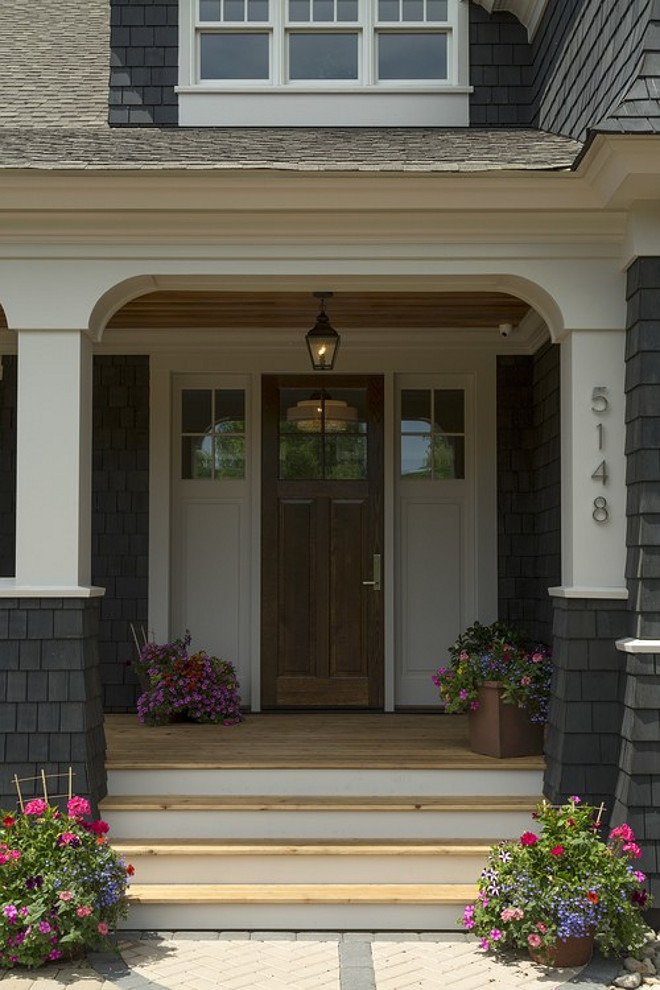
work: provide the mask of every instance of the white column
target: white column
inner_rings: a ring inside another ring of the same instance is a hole
[[[550,594],[584,598],[625,598],[626,520],[624,386],[624,363],[625,330],[581,330],[569,332],[561,344],[561,412],[562,536],[562,588],[550,589]]]
[[[37,330],[18,330],[17,474],[16,585],[42,589],[88,587],[91,579],[91,444],[92,422],[92,345],[84,330]]]

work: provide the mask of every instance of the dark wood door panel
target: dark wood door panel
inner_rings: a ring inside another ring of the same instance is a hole
[[[382,378],[333,377],[329,389],[362,389],[367,449],[367,478],[322,477],[280,480],[279,432],[281,420],[288,439],[292,434],[286,418],[286,393],[280,410],[280,388],[319,390],[326,387],[326,379],[266,376],[263,387],[262,618],[262,702],[265,707],[382,707],[383,649],[382,594],[362,584],[371,578],[374,553],[382,553]]]

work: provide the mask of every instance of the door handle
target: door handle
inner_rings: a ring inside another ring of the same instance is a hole
[[[374,591],[381,591],[381,554],[373,554],[373,580],[366,580],[362,582],[363,585],[373,587]]]

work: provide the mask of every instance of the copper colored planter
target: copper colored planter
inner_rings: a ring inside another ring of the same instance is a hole
[[[478,691],[479,709],[469,712],[469,728],[470,746],[473,751],[484,755],[501,758],[543,754],[544,727],[530,722],[526,710],[502,701],[500,683],[493,681],[486,681]]]
[[[569,937],[566,941],[558,940],[554,945],[544,949],[535,950],[530,947],[529,952],[530,957],[536,962],[546,966],[571,968],[586,965],[592,957],[594,946],[594,935],[588,935],[580,937]]]

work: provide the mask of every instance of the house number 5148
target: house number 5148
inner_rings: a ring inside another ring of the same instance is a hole
[[[592,388],[591,405],[591,411],[597,417],[605,416],[609,410],[608,388],[604,386],[596,386]],[[609,509],[607,499],[603,496],[598,496],[593,501],[592,517],[596,523],[602,524],[609,520]],[[606,486],[609,478],[606,459],[604,457],[591,475],[592,479]],[[597,441],[599,454],[605,451],[605,424],[601,421],[596,424]]]

